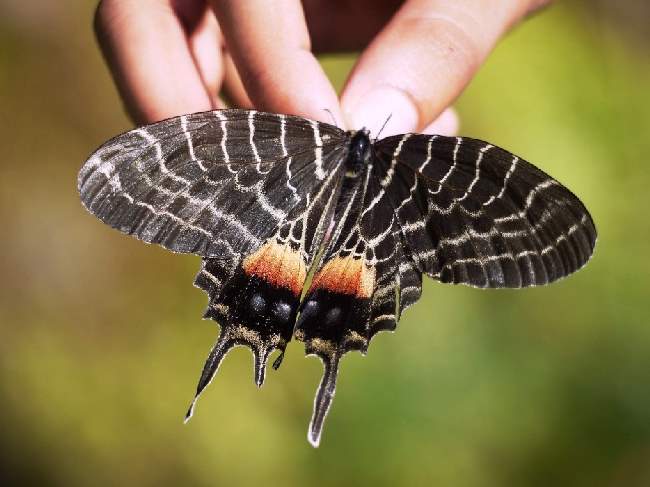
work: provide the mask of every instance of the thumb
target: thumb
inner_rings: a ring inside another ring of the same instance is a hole
[[[539,1],[506,0],[499,2],[486,2],[482,0],[409,0],[396,14],[360,57],[343,91],[341,104],[351,128],[367,127],[375,137],[379,129],[389,116],[391,117],[381,135],[388,135],[421,130],[435,120],[463,90],[498,40],[510,26],[525,14],[533,3],[537,5]]]

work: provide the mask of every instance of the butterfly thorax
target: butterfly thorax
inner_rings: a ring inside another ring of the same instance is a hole
[[[357,177],[367,165],[371,156],[371,150],[372,144],[367,129],[362,129],[355,132],[349,132],[351,136],[348,155],[345,162],[346,170],[346,176],[351,177]]]

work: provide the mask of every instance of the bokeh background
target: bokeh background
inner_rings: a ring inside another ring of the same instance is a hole
[[[200,320],[207,296],[191,286],[200,259],[173,254],[122,236],[83,211],[76,192],[76,172],[89,153],[105,139],[130,127],[90,31],[93,2],[27,2],[2,0],[0,12],[0,479],[3,485],[293,485],[586,486],[650,486],[650,235],[648,189],[650,185],[650,18],[646,1],[563,2],[527,21],[504,40],[459,101],[463,134],[483,138],[525,156],[559,179],[582,198],[598,225],[599,239],[594,260],[579,273],[550,287],[517,291],[481,291],[426,282],[423,300],[406,314],[396,333],[376,336],[366,358],[350,353],[343,363],[337,393],[318,451],[306,442],[306,430],[321,369],[318,359],[304,358],[301,344],[291,344],[281,370],[270,372],[262,391],[253,386],[251,355],[242,348],[231,354],[203,398],[191,423],[181,422],[206,354],[217,334],[215,323]],[[322,60],[339,87],[355,58],[334,56]]]

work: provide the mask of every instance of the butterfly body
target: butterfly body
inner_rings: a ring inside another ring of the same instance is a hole
[[[367,130],[363,129],[355,132],[348,132],[350,138],[349,147],[349,151],[346,162],[347,172],[350,175],[356,176],[360,174],[365,166],[367,168],[371,156],[372,144]]]
[[[595,226],[583,204],[568,190],[539,169],[507,151],[477,139],[407,134],[372,141],[367,131],[346,132],[334,126],[298,117],[243,110],[220,110],[177,117],[130,131],[106,142],[84,164],[77,180],[82,201],[88,210],[109,225],[149,243],[157,243],[172,251],[199,254],[203,263],[194,283],[210,297],[205,315],[221,324],[220,334],[205,363],[194,400],[211,381],[227,351],[240,344],[253,350],[255,383],[263,385],[268,357],[275,350],[281,351],[273,366],[277,368],[292,337],[304,342],[306,353],[317,355],[324,363],[324,375],[317,393],[308,438],[316,446],[335,390],[339,360],[349,350],[367,351],[372,337],[381,330],[394,330],[403,311],[420,299],[423,273],[439,281],[483,288],[525,287],[550,283],[581,268],[592,254],[596,238]],[[314,275],[307,287],[310,269]]]

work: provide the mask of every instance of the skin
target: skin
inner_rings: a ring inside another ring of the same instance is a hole
[[[450,135],[457,131],[458,119],[451,105],[472,78],[499,39],[522,19],[549,2],[545,0],[409,0],[404,2],[389,0],[209,0],[103,0],[98,5],[95,22],[97,37],[127,110],[136,123],[148,123],[180,114],[226,107],[225,98],[230,106],[293,114],[331,123],[333,116],[338,126],[350,129],[369,128],[374,137],[390,114],[390,118],[381,136],[414,131]],[[340,51],[362,51],[339,98],[314,54]]]

